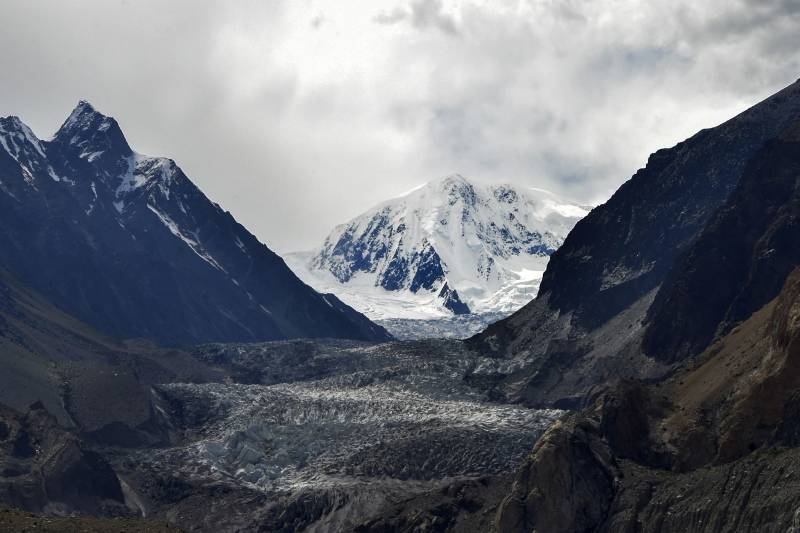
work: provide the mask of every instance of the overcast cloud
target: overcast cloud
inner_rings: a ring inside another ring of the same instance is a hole
[[[393,0],[232,2],[117,0],[76,1],[6,0],[0,4],[0,115],[18,114],[40,137],[50,137],[81,97],[118,119],[132,146],[141,153],[172,157],[211,198],[218,202],[278,252],[314,247],[331,228],[378,202],[430,179],[456,172],[478,179],[544,187],[586,203],[603,201],[659,148],[672,145],[702,128],[713,126],[800,78],[800,0],[593,0],[485,1]]]

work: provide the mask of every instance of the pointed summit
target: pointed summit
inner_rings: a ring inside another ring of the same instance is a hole
[[[73,112],[81,110],[82,111],[84,110],[88,112],[96,112],[95,108],[90,104],[87,100],[81,99],[76,107]]]
[[[80,100],[77,105],[63,124],[53,137],[53,142],[62,145],[65,149],[78,150],[79,157],[88,157],[93,155],[93,160],[104,154],[104,159],[111,157],[127,157],[131,155],[132,151],[115,119],[98,112],[87,100]]]
[[[46,160],[45,148],[43,144],[26,124],[22,122],[18,116],[11,116],[0,118],[0,150],[4,151],[20,165],[26,182],[30,184],[35,182],[34,174],[41,173],[47,174],[58,182],[58,178],[54,173],[51,167]]]
[[[74,130],[77,127],[90,123],[96,115],[100,115],[103,118],[108,118],[97,112],[93,106],[88,101],[81,99],[71,113],[59,129],[55,136],[58,137],[62,132]]]
[[[4,117],[0,117],[0,122],[6,130],[21,130],[25,125],[18,116],[14,115]]]

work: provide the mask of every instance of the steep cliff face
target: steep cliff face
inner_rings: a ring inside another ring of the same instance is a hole
[[[511,375],[495,376],[498,390],[508,398],[538,404],[580,405],[591,389],[615,377],[660,377],[669,374],[671,365],[682,357],[700,352],[713,337],[720,321],[728,328],[775,296],[792,264],[791,237],[794,218],[792,173],[796,167],[796,149],[789,127],[800,119],[800,81],[716,128],[705,130],[670,149],[659,151],[608,200],[579,222],[552,258],[544,275],[539,296],[519,312],[495,324],[469,342],[481,350],[523,362]],[[727,262],[725,266],[737,271],[712,276],[709,287],[722,278],[733,281],[731,292],[742,293],[740,298],[706,315],[717,295],[707,290],[708,301],[696,307],[694,301],[681,296],[706,282],[688,272],[701,263],[688,255],[702,256],[712,261],[724,246],[723,258],[733,253],[724,241],[724,234],[741,243],[744,257],[756,248],[765,254],[761,269],[777,268],[781,272],[769,278],[769,287],[759,287],[768,278]],[[723,212],[716,214],[734,193],[739,207],[734,216],[743,216],[745,204],[758,211],[780,196],[782,213],[767,212],[744,223],[728,220]],[[671,310],[675,301],[685,302],[686,315],[675,315]],[[670,331],[662,330],[672,320],[685,320]],[[711,242],[716,220],[720,242]],[[771,248],[782,247],[782,252],[769,259]],[[687,333],[674,334],[690,322]],[[771,235],[756,246],[757,239]]]
[[[572,415],[547,431],[518,473],[512,490],[498,512],[497,528],[501,531],[547,531],[552,533],[583,531],[621,532],[636,531],[690,532],[763,531],[786,532],[797,526],[800,490],[800,360],[800,268],[788,277],[777,298],[756,312],[665,381],[649,385],[634,381],[621,382],[599,397],[589,409]]]
[[[718,334],[723,334],[776,296],[788,274],[800,261],[800,137],[800,121],[796,121],[764,145],[748,163],[741,182],[724,206],[714,215],[708,225],[687,250],[666,279],[648,313],[648,325],[644,341],[644,351],[661,359],[673,361],[699,352]]]
[[[562,248],[566,267],[554,258],[548,279],[555,280],[570,266],[579,286],[583,283],[608,284],[585,302],[574,302],[555,285],[523,311],[475,342],[494,343],[498,354],[509,349],[528,354],[533,369],[499,382],[519,397],[534,402],[576,394],[575,405],[588,404],[584,410],[570,415],[547,431],[518,472],[512,489],[500,507],[495,525],[499,531],[597,532],[658,531],[662,532],[795,531],[800,521],[800,438],[800,247],[800,119],[797,115],[798,83],[735,119],[688,141],[695,148],[683,153],[681,173],[661,175],[667,184],[652,184],[654,190],[680,183],[673,196],[650,197],[643,191],[642,205],[657,209],[672,206],[667,218],[651,219],[641,228],[629,220],[626,235],[656,239],[662,232],[693,230],[679,242],[664,234],[666,250],[655,255],[648,241],[630,241],[642,245],[642,258],[650,254],[651,270],[615,285],[606,275],[617,267],[588,243],[581,250],[569,244],[573,236],[587,230],[598,210],[581,222]],[[679,197],[685,190],[701,197],[712,188],[720,194],[701,207],[694,199]],[[619,239],[623,228],[598,224]],[[537,339],[548,343],[548,349],[535,352]],[[692,174],[693,163],[707,161]],[[623,264],[637,265],[628,254]],[[608,306],[598,315],[593,305]],[[727,179],[726,194],[718,187]],[[620,204],[612,198],[608,210]],[[705,149],[720,150],[715,157]],[[770,116],[770,124],[757,121]]]
[[[774,138],[789,124],[800,117],[800,81],[721,125],[701,132],[672,148],[660,150],[651,156],[647,164],[617,191],[607,203],[597,208],[577,225],[560,249],[555,253],[542,281],[541,292],[547,296],[550,307],[562,313],[575,311],[581,324],[590,327],[602,323],[659,284],[689,243],[699,234],[715,211],[736,187],[750,159],[766,141]]]

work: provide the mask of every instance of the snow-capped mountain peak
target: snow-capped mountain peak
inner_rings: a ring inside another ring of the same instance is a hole
[[[99,112],[87,101],[81,100],[51,140],[58,144],[71,146],[79,150],[80,157],[94,161],[101,158],[120,157],[127,157],[133,153],[116,120]]]
[[[311,285],[340,295],[342,299],[374,318],[406,316],[418,318],[468,312],[511,312],[535,296],[539,278],[550,255],[558,248],[569,231],[588,209],[546,191],[507,184],[486,185],[474,182],[457,173],[427,183],[380,204],[333,230],[319,249],[307,254],[296,254],[289,257],[291,265]]]
[[[149,203],[170,199],[172,189],[181,183],[193,192],[194,187],[188,181],[173,160],[161,157],[152,157],[140,154],[131,149],[116,120],[100,112],[85,100],[81,100],[50,141],[67,165],[80,176],[91,176],[92,182],[79,184],[92,189],[88,197],[87,215],[92,212],[99,199],[105,199],[121,214],[133,195],[150,194]],[[156,194],[161,197],[157,200],[151,194]]]
[[[277,256],[219,206],[208,199],[170,158],[142,156],[131,149],[116,120],[103,114],[86,101],[80,102],[49,142],[40,140],[16,117],[0,118],[0,243],[4,252],[0,266],[24,277],[25,282],[44,293],[58,305],[96,327],[121,337],[144,336],[168,343],[196,342],[206,340],[254,340],[314,336],[387,339],[387,333],[331,295],[320,295],[299,280]]]

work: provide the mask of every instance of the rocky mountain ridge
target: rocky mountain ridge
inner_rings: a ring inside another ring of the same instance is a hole
[[[800,178],[800,117],[794,110],[800,94],[799,82],[760,105],[792,112],[781,116],[780,127],[748,155],[735,186],[693,239],[680,250],[673,265],[646,302],[652,305],[629,309],[639,325],[625,350],[608,355],[622,360],[657,361],[661,375],[644,379],[642,369],[614,378],[593,376],[596,384],[591,394],[584,397],[587,407],[564,418],[548,430],[519,470],[512,488],[499,509],[496,525],[497,531],[610,532],[648,531],[714,533],[733,531],[793,532],[798,528],[800,484],[797,393],[800,382],[800,328],[800,257],[797,251]],[[574,366],[563,371],[574,372],[587,352],[573,354],[565,342],[562,354]],[[746,124],[763,134],[749,119],[755,116],[775,118],[757,107],[744,115]],[[719,160],[738,160],[740,153],[719,152]],[[724,134],[731,125],[720,126]]]
[[[548,431],[518,472],[513,488],[498,511],[498,531],[546,530],[554,533],[580,531],[624,532],[633,530],[675,532],[767,531],[785,533],[798,526],[800,483],[797,394],[800,378],[798,366],[797,315],[800,298],[800,274],[796,269],[779,296],[665,381],[649,385],[635,381],[620,382],[598,398],[589,409],[571,415]]]
[[[0,120],[0,265],[69,313],[116,337],[145,337],[170,345],[208,341],[265,340],[298,337],[343,337],[378,340],[390,338],[385,331],[331,295],[320,295],[297,279],[284,262],[217,205],[210,201],[170,159],[139,155],[130,148],[117,122],[82,100],[51,140],[42,141],[15,116]]]
[[[737,187],[766,143],[776,138],[800,117],[800,83],[794,84],[721,125],[701,132],[670,149],[660,150],[606,202],[579,222],[549,262],[537,299],[510,317],[496,323],[469,342],[478,349],[520,362],[513,375],[496,376],[498,390],[508,398],[536,405],[581,405],[595,387],[617,377],[654,378],[668,374],[674,359],[657,356],[652,343],[643,345],[643,339],[653,339],[664,320],[651,321],[664,299],[683,257]],[[665,314],[670,315],[670,305],[665,305]]]

